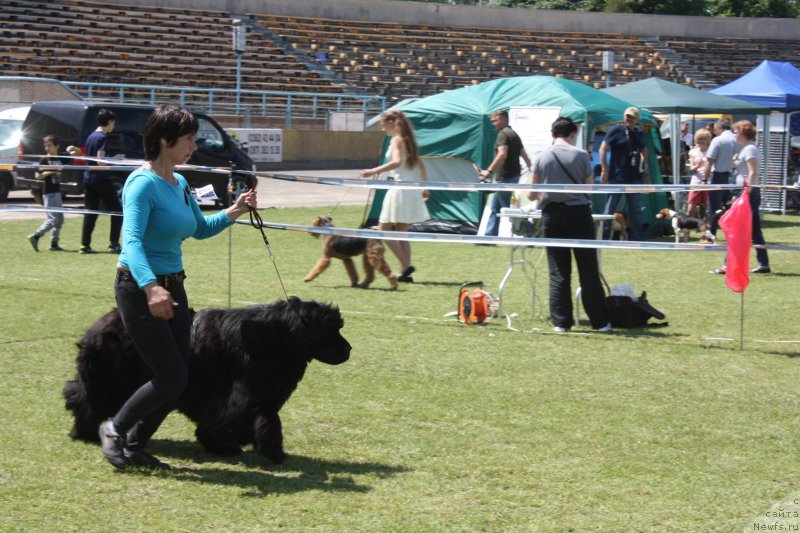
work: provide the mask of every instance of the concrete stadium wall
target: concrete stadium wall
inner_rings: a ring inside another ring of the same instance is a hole
[[[109,0],[110,4],[119,4],[228,11],[233,14],[252,13],[269,13],[278,15],[368,21],[393,21],[411,24],[424,24],[462,28],[500,28],[574,32],[612,32],[644,36],[673,36],[697,38],[720,38],[745,37],[761,39],[797,39],[800,34],[800,20],[792,19],[721,18],[705,17],[596,13],[505,8],[493,8],[412,2],[377,0]]]
[[[258,166],[267,169],[318,169],[322,168],[339,169],[366,168],[376,166],[380,156],[380,152],[384,136],[383,132],[352,132],[297,130],[283,130],[283,163],[262,163]]]

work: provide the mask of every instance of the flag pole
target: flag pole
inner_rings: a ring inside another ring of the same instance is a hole
[[[744,290],[740,294],[740,351],[743,351],[743,341],[744,319]]]

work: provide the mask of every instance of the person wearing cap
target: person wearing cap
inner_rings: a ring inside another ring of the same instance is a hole
[[[624,119],[622,124],[618,124],[609,129],[601,145],[599,152],[601,167],[601,182],[616,184],[640,184],[643,180],[650,181],[647,177],[647,150],[645,145],[644,132],[638,125],[640,117],[639,110],[635,107],[629,107],[624,112]],[[642,213],[642,202],[640,193],[626,193],[629,233],[632,240],[641,240],[643,236]],[[613,214],[616,210],[623,193],[611,193],[608,198],[604,211],[605,214]],[[605,239],[610,233],[610,225],[604,231]]]

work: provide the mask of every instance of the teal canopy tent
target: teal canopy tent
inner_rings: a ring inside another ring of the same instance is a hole
[[[531,76],[498,79],[465,88],[444,92],[406,104],[401,108],[414,125],[421,156],[446,156],[465,160],[480,168],[487,168],[494,156],[494,143],[497,133],[488,117],[493,111],[515,107],[560,107],[560,114],[571,118],[577,123],[584,125],[584,134],[591,140],[591,130],[597,126],[619,121],[630,103],[575,81],[546,76]],[[479,193],[456,193],[444,191],[432,191],[428,206],[433,219],[469,223],[477,227],[482,211],[483,200]],[[367,224],[377,220],[383,195],[378,192],[370,209]],[[655,120],[650,112],[642,109],[641,120],[645,126],[655,126]],[[478,177],[476,172],[470,175],[449,176],[450,181],[477,181]],[[431,180],[440,181],[442,176],[430,176]],[[656,165],[651,174],[660,176]],[[388,138],[384,145],[384,153],[388,142]],[[457,212],[458,220],[452,220]]]

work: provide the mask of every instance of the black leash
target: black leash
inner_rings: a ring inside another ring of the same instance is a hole
[[[308,323],[295,304],[289,297],[277,265],[276,259],[265,231],[263,221],[258,212],[255,208],[250,208],[249,213],[250,225],[259,230],[271,261],[273,265],[282,290],[286,300],[287,304],[297,316],[301,322],[308,327]],[[312,328],[308,331],[314,331]]]
[[[276,259],[265,231],[264,228],[263,221],[258,212],[255,208],[249,208],[249,218],[251,226],[259,230],[271,261],[275,269],[276,273],[278,279],[287,302],[290,302],[285,286],[276,263]]]

